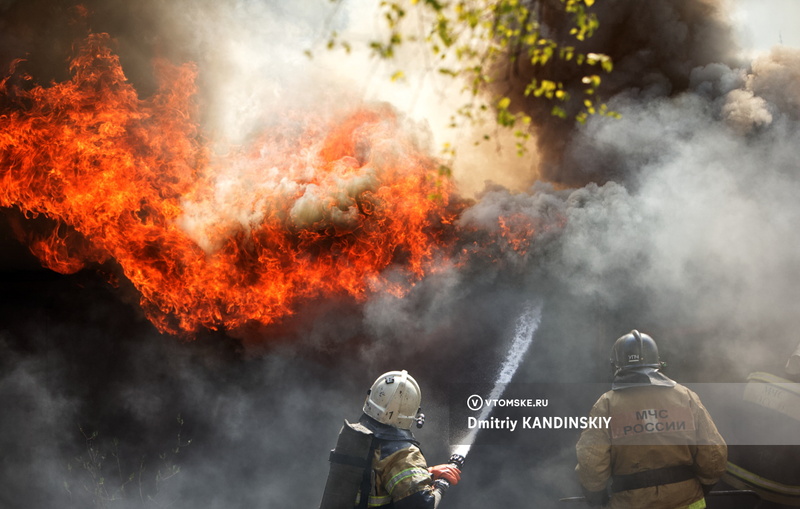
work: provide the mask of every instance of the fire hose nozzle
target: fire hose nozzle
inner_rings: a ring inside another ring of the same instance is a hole
[[[458,468],[459,470],[463,470],[463,467],[465,462],[465,458],[463,455],[457,454],[452,454],[448,461],[448,463],[452,464]]]
[[[452,454],[448,461],[449,464],[451,464],[460,470],[462,470],[465,462],[465,456],[458,454]],[[435,488],[439,490],[441,493],[445,493],[450,486],[450,483],[444,479],[440,478],[435,480],[433,484]]]

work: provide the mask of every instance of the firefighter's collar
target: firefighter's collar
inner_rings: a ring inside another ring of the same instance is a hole
[[[416,444],[417,442],[413,434],[410,430],[400,429],[393,426],[381,423],[373,418],[366,414],[362,414],[359,423],[371,430],[376,437],[383,440],[396,440],[409,441]]]
[[[660,372],[657,368],[645,367],[629,369],[623,371],[616,375],[612,383],[612,390],[621,390],[634,387],[649,386],[674,387],[676,382]]]

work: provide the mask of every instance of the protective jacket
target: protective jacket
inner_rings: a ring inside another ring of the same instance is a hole
[[[433,487],[433,480],[424,457],[417,442],[410,431],[383,424],[364,414],[358,422],[374,432],[376,443],[372,463],[372,476],[371,489],[367,506],[371,508],[394,509],[432,509],[437,506],[442,494]]]
[[[703,485],[707,488],[716,483],[726,470],[727,447],[706,409],[693,391],[670,380],[671,384],[615,383],[614,388],[601,396],[591,410],[590,417],[611,417],[609,429],[586,428],[576,446],[578,464],[576,468],[581,484],[587,492],[603,492],[610,486],[611,495],[609,507],[613,509],[643,508],[656,509],[705,508]]]

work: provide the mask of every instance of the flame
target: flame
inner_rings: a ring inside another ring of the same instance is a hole
[[[161,332],[189,335],[203,329],[232,329],[251,323],[270,324],[293,312],[301,301],[337,294],[363,299],[372,291],[390,291],[401,294],[433,268],[444,247],[443,236],[456,215],[449,200],[453,185],[434,160],[421,152],[403,128],[402,121],[388,107],[362,108],[337,122],[314,115],[287,115],[246,147],[232,148],[226,155],[215,154],[199,129],[195,100],[197,69],[191,64],[175,66],[162,62],[155,65],[161,84],[153,95],[143,100],[127,80],[107,34],[91,34],[71,63],[72,79],[45,87],[31,85],[13,87],[9,78],[0,82],[1,104],[10,104],[0,116],[0,206],[19,208],[29,217],[44,216],[51,230],[29,239],[29,246],[47,268],[66,274],[103,263],[114,263],[138,291],[145,314]],[[401,268],[401,282],[382,275],[389,266]]]
[[[505,239],[509,248],[514,251],[521,254],[527,253],[537,229],[530,217],[520,213],[516,213],[508,216],[500,216],[497,221],[501,231],[501,236]]]

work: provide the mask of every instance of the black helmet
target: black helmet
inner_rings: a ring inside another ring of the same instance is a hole
[[[615,370],[615,375],[624,370],[635,368],[658,368],[662,367],[660,361],[657,347],[655,342],[648,334],[643,334],[636,330],[632,330],[631,332],[617,339],[613,346],[611,354],[611,362]]]

